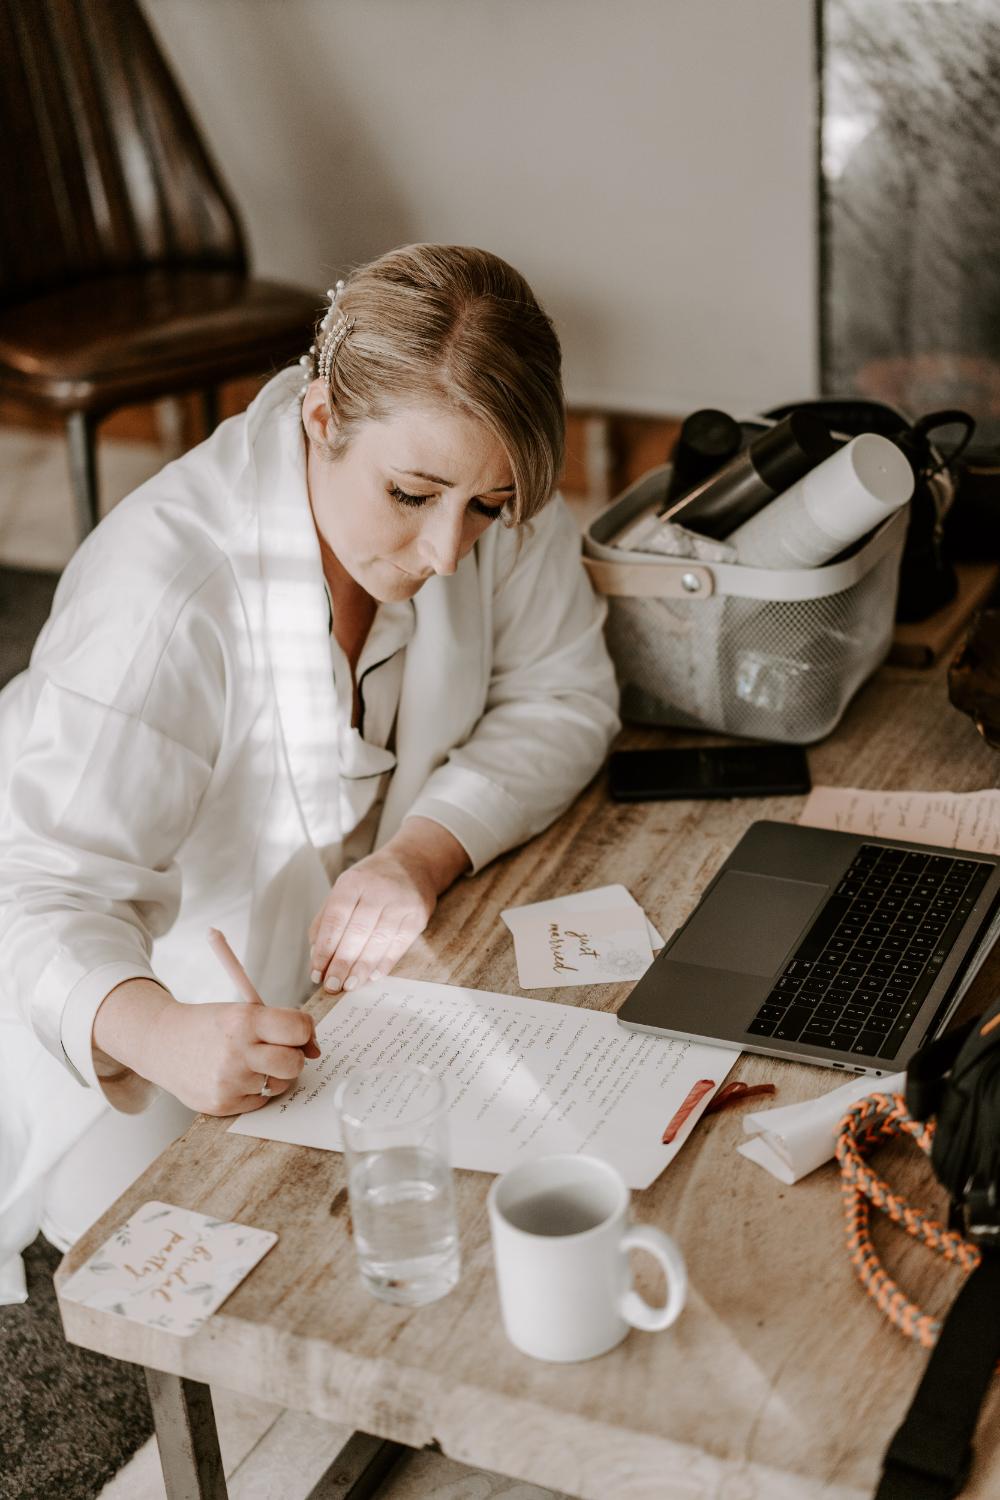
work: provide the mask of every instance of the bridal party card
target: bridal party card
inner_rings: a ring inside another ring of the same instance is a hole
[[[113,1313],[185,1337],[198,1330],[279,1239],[275,1232],[256,1229],[157,1201],[149,1201],[126,1221],[62,1286],[61,1298]]]

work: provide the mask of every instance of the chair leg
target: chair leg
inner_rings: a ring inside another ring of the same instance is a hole
[[[201,391],[201,398],[204,438],[211,436],[219,422],[219,397],[217,388],[213,387]]]
[[[67,437],[69,452],[70,476],[76,504],[79,535],[81,540],[97,525],[99,517],[96,475],[95,441],[97,424],[92,416],[84,412],[73,412],[67,420]]]

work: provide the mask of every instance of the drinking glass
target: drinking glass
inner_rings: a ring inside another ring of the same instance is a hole
[[[361,1279],[374,1296],[391,1303],[413,1306],[435,1301],[451,1290],[459,1278],[460,1258],[447,1134],[447,1094],[443,1080],[425,1068],[414,1066],[366,1069],[351,1074],[338,1089],[336,1103],[347,1170],[355,1242]]]

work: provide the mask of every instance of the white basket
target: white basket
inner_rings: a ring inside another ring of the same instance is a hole
[[[610,547],[606,541],[665,494],[669,464],[644,475],[590,525],[584,539],[584,562],[596,590],[608,598],[607,642],[618,673],[624,717],[635,722],[704,729],[767,740],[806,743],[820,739],[834,728],[854,693],[886,656],[892,639],[900,563],[908,522],[908,508],[899,509],[845,559],[821,568],[784,571],[669,558]]]

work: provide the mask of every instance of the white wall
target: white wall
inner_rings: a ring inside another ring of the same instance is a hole
[[[561,331],[570,403],[635,411],[680,413],[706,402],[743,411],[815,393],[817,357],[812,4],[807,0],[143,0],[244,214],[258,272],[325,289],[345,269],[401,242],[435,240],[478,243],[503,255],[524,272]]]

